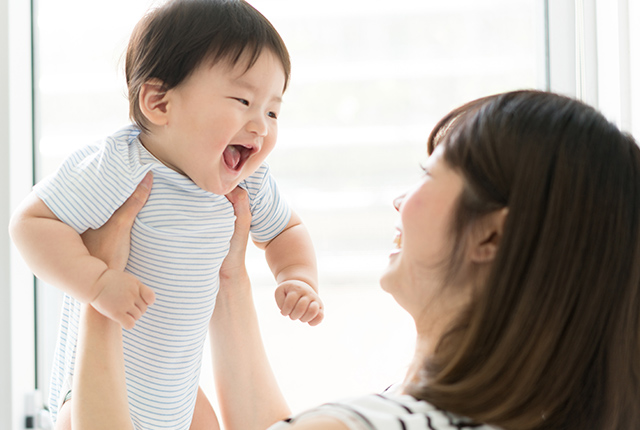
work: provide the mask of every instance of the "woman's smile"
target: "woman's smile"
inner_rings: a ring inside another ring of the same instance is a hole
[[[391,255],[394,255],[400,252],[402,247],[402,232],[400,228],[401,227],[396,227],[396,233],[393,239],[393,243],[395,247],[392,251]]]

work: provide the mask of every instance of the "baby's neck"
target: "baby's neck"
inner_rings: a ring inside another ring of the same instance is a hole
[[[168,157],[164,155],[163,146],[159,140],[159,137],[155,134],[143,131],[142,130],[138,138],[139,140],[146,150],[161,163],[167,167],[181,174],[186,176],[183,172],[174,165]]]

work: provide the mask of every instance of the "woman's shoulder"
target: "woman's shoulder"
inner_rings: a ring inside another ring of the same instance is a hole
[[[314,419],[333,419],[337,424],[329,428],[356,430],[379,430],[394,429],[417,430],[471,429],[480,430],[497,430],[493,427],[476,423],[470,420],[442,410],[427,402],[402,394],[390,391],[379,394],[374,394],[348,399],[338,402],[328,403],[298,415],[271,428],[271,430],[298,429],[314,429],[313,425]]]

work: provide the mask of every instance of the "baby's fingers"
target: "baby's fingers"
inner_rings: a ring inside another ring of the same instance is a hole
[[[133,318],[134,323],[139,320],[144,312],[138,305],[135,305],[131,307],[127,313],[131,318]]]
[[[324,317],[324,310],[322,309],[320,309],[318,313],[314,318],[307,322],[311,326],[315,326],[319,324],[323,321]]]
[[[322,311],[320,304],[316,301],[311,301],[306,310],[304,314],[299,318],[302,323],[308,323],[315,319]]]
[[[147,306],[152,305],[155,301],[155,292],[149,287],[141,283],[140,282],[141,287],[140,288],[140,296],[144,302]]]
[[[298,320],[305,315],[308,310],[311,301],[308,296],[304,296],[299,298],[289,316],[291,320]]]
[[[134,328],[136,320],[130,313],[126,313],[120,317],[115,320],[122,326],[122,328],[129,330]]]
[[[294,309],[299,298],[298,294],[294,292],[290,292],[286,293],[280,289],[276,289],[276,301],[280,309],[283,316],[290,316]]]

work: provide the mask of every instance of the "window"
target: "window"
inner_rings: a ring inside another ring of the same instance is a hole
[[[409,318],[378,285],[378,278],[387,263],[396,217],[391,201],[418,177],[429,131],[436,121],[452,108],[475,97],[511,89],[543,87],[544,81],[539,0],[451,0],[445,1],[401,0],[394,2],[364,0],[305,2],[290,0],[256,0],[251,3],[271,20],[289,47],[293,64],[293,75],[280,118],[280,139],[269,161],[284,193],[308,226],[318,253],[321,294],[326,305],[326,321],[313,329],[280,316],[273,300],[274,282],[259,250],[250,251],[249,263],[265,343],[280,384],[294,411],[340,396],[384,389],[386,385],[401,379],[411,356],[414,330]],[[36,1],[36,31],[37,171],[39,179],[52,171],[71,150],[105,136],[128,122],[122,59],[130,31],[152,2],[144,0],[117,0],[89,4],[80,0]],[[50,287],[39,288],[40,385],[46,392],[59,314],[58,292]],[[210,371],[205,364],[202,383],[208,395],[214,397]]]

